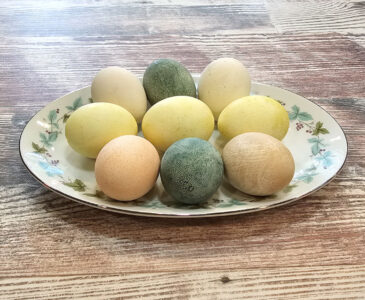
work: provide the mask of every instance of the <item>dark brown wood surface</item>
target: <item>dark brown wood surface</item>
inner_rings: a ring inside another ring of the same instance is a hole
[[[20,1],[2,0],[0,4],[0,282],[0,299],[64,299],[90,297],[101,299],[117,298],[134,299],[139,297],[151,299],[365,299],[365,2],[361,1],[240,1],[205,0],[191,1],[154,0],[150,1],[85,0],[79,1]],[[302,95],[322,106],[341,124],[349,140],[349,155],[343,170],[330,184],[314,194],[291,205],[254,214],[210,219],[178,220],[156,219],[119,215],[90,208],[63,198],[47,190],[34,180],[22,165],[18,152],[18,142],[21,131],[31,116],[49,102],[66,93],[90,84],[93,77],[100,68],[111,65],[120,65],[140,75],[152,60],[163,57],[174,58],[185,64],[190,71],[199,73],[211,60],[228,55],[241,60],[248,68],[254,81],[277,85]]]

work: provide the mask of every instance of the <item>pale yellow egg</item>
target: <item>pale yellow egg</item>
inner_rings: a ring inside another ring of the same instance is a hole
[[[189,137],[195,137],[207,140],[210,138],[214,129],[214,118],[212,113],[206,104],[195,98],[187,96],[175,96],[160,101],[151,107],[144,116],[142,123],[142,127],[143,135],[159,150],[164,151],[173,143],[181,139]]]
[[[225,108],[220,115],[218,121],[218,129],[226,138],[230,139],[240,134],[248,132],[260,132],[268,134],[280,140],[284,139],[289,127],[289,119],[287,111],[285,109],[280,103],[273,99],[265,96],[257,95],[252,96],[247,96],[234,101]]]
[[[138,127],[136,121],[128,111],[120,106],[109,103],[93,103],[81,107],[72,113],[65,126],[65,135],[70,146],[77,152],[84,156],[95,159],[99,152],[106,143],[115,138],[122,135],[126,135],[137,134]]]

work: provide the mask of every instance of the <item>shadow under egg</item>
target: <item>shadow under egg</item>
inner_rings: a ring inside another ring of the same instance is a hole
[[[81,155],[72,149],[71,147],[67,146],[65,150],[65,158],[68,164],[77,169],[85,171],[94,171],[95,159],[88,158]]]
[[[277,195],[263,196],[255,196],[249,195],[244,193],[232,186],[226,178],[224,178],[220,187],[220,190],[222,194],[228,197],[232,197],[233,194],[236,199],[248,202],[253,202],[266,200],[275,198],[276,196]]]

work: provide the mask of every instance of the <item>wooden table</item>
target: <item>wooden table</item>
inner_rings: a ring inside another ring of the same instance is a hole
[[[267,1],[263,0],[241,1],[204,0],[179,2],[174,0],[128,1],[107,0],[23,1],[2,0],[0,6],[0,192],[0,299],[64,299],[89,297],[135,299],[139,297],[153,299],[365,299],[365,6],[363,1]],[[193,72],[201,72],[210,61],[223,56],[236,57],[248,67],[254,81],[277,85],[304,96],[326,109],[343,127],[349,141],[349,156],[342,172],[326,187],[292,205],[248,215],[205,219],[177,220],[136,217],[115,214],[90,208],[59,196],[47,190],[34,180],[22,164],[18,152],[19,136],[27,121],[46,104],[68,92],[89,85],[97,70],[110,65],[120,65],[140,75],[152,60],[163,57],[173,58],[183,63]]]

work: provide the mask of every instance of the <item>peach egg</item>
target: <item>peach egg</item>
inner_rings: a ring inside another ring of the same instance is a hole
[[[114,199],[122,201],[127,201],[134,200],[141,197],[147,193],[153,188],[158,176],[160,163],[160,159],[157,151],[153,145],[147,140],[138,136],[126,135],[114,139],[104,146],[97,157],[95,165],[95,172],[96,180],[101,190],[108,196]]]

